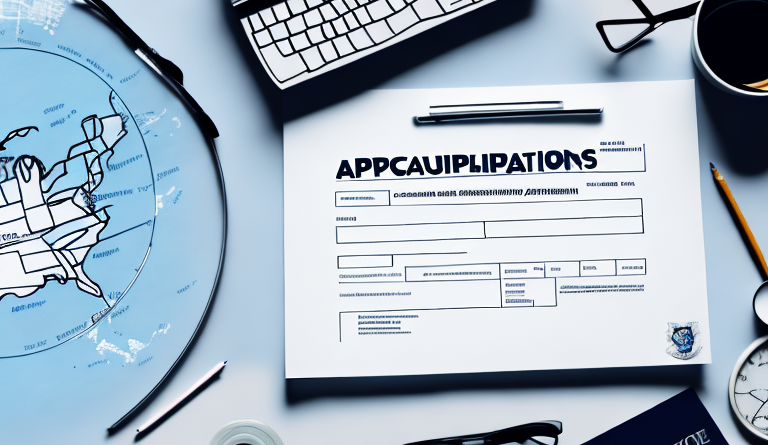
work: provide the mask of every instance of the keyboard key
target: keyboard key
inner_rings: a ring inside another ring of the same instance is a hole
[[[307,36],[305,32],[297,35],[290,38],[291,43],[296,50],[299,51],[311,46],[311,45]]]
[[[379,22],[375,22],[366,26],[365,28],[370,36],[376,43],[380,43],[394,36],[392,32],[384,21]]]
[[[439,4],[434,0],[417,0],[413,3],[413,7],[420,19],[424,20],[425,19],[443,14],[443,10],[441,9]]]
[[[301,32],[305,30],[306,26],[304,20],[301,15],[293,18],[286,22],[289,30],[290,30],[291,34],[296,34]]]
[[[269,28],[270,31],[274,40],[278,40],[286,38],[289,36],[288,30],[283,22],[279,22]]]
[[[333,26],[329,23],[324,23],[322,26],[323,32],[327,39],[328,38],[332,38],[336,35],[333,29]]]
[[[348,28],[351,30],[358,28],[360,25],[356,19],[353,13],[349,13],[343,16],[343,17],[346,22]]]
[[[362,8],[359,8],[354,11],[357,18],[360,24],[364,25],[369,23],[372,21],[368,13],[367,12],[366,8],[360,7]]]
[[[333,7],[335,8],[339,15],[343,15],[344,13],[348,12],[348,7],[344,4],[343,0],[333,0],[332,3]]]
[[[287,4],[290,10],[293,15],[297,15],[307,10],[307,7],[304,0],[287,0]]]
[[[319,47],[321,54],[326,62],[329,62],[339,57],[332,43],[330,42],[325,42],[321,44],[320,43]]]
[[[287,39],[276,42],[278,48],[283,56],[287,56],[294,52],[293,48]]]
[[[366,6],[371,17],[374,21],[379,20],[388,16],[394,12],[389,5],[386,0],[376,0],[376,1]]]
[[[347,33],[349,30],[346,25],[344,20],[340,18],[331,22],[332,23],[337,34],[339,35]]]
[[[306,64],[309,68],[309,70],[314,70],[324,65],[324,61],[321,56],[319,50],[315,47],[310,47],[310,48],[300,53]]]
[[[346,36],[342,36],[333,40],[334,45],[336,49],[340,56],[344,56],[355,51],[349,40]]]
[[[271,8],[267,8],[267,9],[260,11],[259,14],[265,26],[269,26],[275,23],[276,19],[273,13]]]
[[[399,11],[405,7],[406,5],[404,1],[405,0],[388,0],[390,5],[393,9],[395,11]]]
[[[326,39],[322,31],[320,26],[315,26],[317,27],[310,28],[307,32],[309,38],[312,44],[316,44],[325,40]]]
[[[387,19],[387,21],[391,28],[394,33],[398,34],[408,28],[417,23],[419,19],[413,9],[410,6],[405,9],[399,12]]]
[[[299,54],[295,53],[287,57],[282,56],[274,44],[261,49],[262,56],[274,77],[280,81],[285,81],[308,70]]]
[[[373,45],[373,43],[367,33],[363,29],[359,29],[349,34],[349,37],[354,47],[359,50],[366,48]]]
[[[264,27],[258,15],[259,14],[255,14],[250,17],[248,17],[248,22],[249,20],[250,25],[254,32],[260,31]]]
[[[332,8],[330,4],[326,4],[321,7],[320,8],[321,13],[325,21],[330,21],[338,17],[338,15],[334,9]]]
[[[290,16],[290,14],[287,7],[285,3],[280,3],[274,6],[273,5],[273,10],[278,21],[282,21],[287,20]]]
[[[323,20],[320,13],[318,9],[313,9],[305,14],[304,16],[307,26],[312,26],[320,24]]]
[[[313,8],[314,7],[322,4],[324,0],[307,0],[307,4],[309,8]]]
[[[370,2],[372,0],[357,0],[357,1],[361,6],[366,4]]]
[[[265,46],[269,44],[273,41],[271,36],[268,30],[262,30],[262,31],[255,33],[254,32],[254,37],[259,47],[260,46]]]
[[[345,4],[346,3],[348,8],[351,10],[355,9],[358,6],[355,0],[345,0]]]
[[[451,12],[456,10],[465,6],[471,5],[474,2],[471,0],[438,0],[443,9],[447,12]]]

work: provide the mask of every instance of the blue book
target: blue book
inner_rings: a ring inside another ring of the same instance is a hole
[[[642,445],[655,444],[678,445],[728,445],[726,440],[693,389],[688,389],[641,414],[586,442],[584,445]]]

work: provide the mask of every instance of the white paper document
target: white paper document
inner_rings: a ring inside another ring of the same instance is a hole
[[[286,377],[292,378],[424,374],[691,364],[710,363],[710,356],[694,81],[681,81],[495,88],[374,91],[285,125],[285,275]],[[602,116],[533,118],[415,126],[413,116],[425,114],[430,106],[520,102],[563,101],[566,108],[605,107]]]

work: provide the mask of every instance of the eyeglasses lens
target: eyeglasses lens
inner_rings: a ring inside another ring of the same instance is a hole
[[[637,24],[605,25],[604,29],[606,36],[611,44],[615,48],[620,48],[622,47],[648,30],[652,26],[646,23],[639,23]]]

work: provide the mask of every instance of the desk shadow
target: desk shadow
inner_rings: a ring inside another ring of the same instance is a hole
[[[753,324],[756,337],[755,338],[763,337],[768,335],[768,326],[764,323],[755,315],[753,318]]]
[[[705,111],[709,115],[718,144],[723,149],[723,157],[731,170],[744,175],[758,175],[768,170],[768,98],[739,96],[721,90],[712,84],[695,68],[696,78]]]
[[[701,387],[703,382],[703,365],[597,369],[557,370],[483,373],[383,377],[330,378],[316,379],[290,379],[286,381],[286,398],[289,406],[320,398],[359,397],[403,395],[414,395],[434,393],[464,391],[485,391],[511,389],[596,387],[614,385],[660,385]]]
[[[257,57],[240,21],[236,14],[235,9],[229,0],[220,0],[219,2],[223,9],[225,18],[228,23],[227,27],[232,35],[232,39],[238,47],[239,52],[247,64],[252,75],[257,84],[259,90],[262,94],[262,98],[266,104],[270,112],[271,123],[274,129],[277,133],[282,134],[282,98],[281,91],[271,80]],[[257,98],[242,98],[243,103],[257,100]]]
[[[641,48],[645,47],[653,43],[653,41],[651,38],[647,38],[642,40],[635,45],[629,49],[623,52],[616,54],[612,60],[605,68],[606,73],[614,77],[619,77],[621,73],[620,72],[620,64],[622,59],[628,54],[636,52]],[[607,47],[605,51],[608,51]]]
[[[375,88],[390,79],[466,43],[492,33],[528,17],[532,11],[533,0],[516,0],[512,1],[495,1],[426,31],[351,63],[289,88],[281,96],[279,88],[269,78],[254,52],[230,3],[222,1],[233,36],[248,63],[273,115],[273,122],[279,126],[283,121],[290,121],[347,99],[367,90]]]

